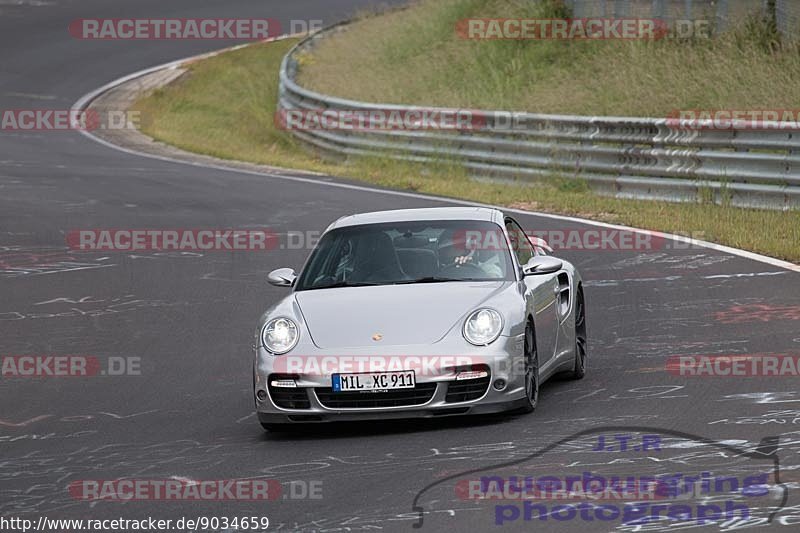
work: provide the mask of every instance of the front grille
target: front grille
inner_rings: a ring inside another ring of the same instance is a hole
[[[490,383],[490,375],[485,376],[487,377],[482,378],[448,382],[448,387],[445,402],[450,403],[461,402],[474,400],[483,396],[486,392]],[[488,367],[480,369],[489,371]]]
[[[431,400],[436,390],[436,383],[418,383],[415,388],[380,392],[333,392],[331,387],[314,389],[320,403],[327,408],[370,408],[393,407],[421,405]]]
[[[310,401],[307,393],[307,389],[303,388],[274,387],[270,385],[268,387],[269,394],[274,404],[281,408],[294,409],[310,409]],[[270,378],[269,383],[274,379],[280,379],[284,376],[272,375]]]

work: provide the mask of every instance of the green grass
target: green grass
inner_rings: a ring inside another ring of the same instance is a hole
[[[157,139],[184,149],[223,158],[319,171],[335,175],[346,176],[383,186],[443,196],[467,199],[496,205],[573,215],[654,230],[684,234],[793,261],[800,261],[800,212],[778,212],[742,209],[708,204],[679,204],[612,199],[592,194],[579,179],[556,178],[550,183],[534,187],[480,182],[469,179],[460,165],[449,161],[423,166],[376,157],[355,160],[343,165],[325,161],[296,143],[291,136],[276,128],[273,120],[277,98],[278,68],[282,57],[294,41],[288,40],[252,46],[193,63],[188,73],[172,84],[141,99],[134,107],[141,112],[144,132]],[[413,54],[409,48],[396,50],[399,59]],[[424,50],[428,43],[422,42],[417,49]],[[480,4],[475,0],[464,5]]]
[[[157,90],[136,104],[134,108],[141,112],[143,131],[153,137],[184,149],[226,159],[237,159],[266,164],[290,166],[294,161],[293,155],[298,149],[293,139],[274,128],[274,111],[278,95],[277,75],[282,57],[297,40],[292,39],[248,47],[191,64],[189,71],[167,87]],[[321,164],[315,169],[324,171],[328,168]]]
[[[739,27],[714,39],[639,41],[478,41],[461,39],[455,33],[455,21],[466,18],[548,18],[566,15],[564,9],[552,6],[553,1],[465,0],[420,0],[410,9],[393,12],[381,17],[364,16],[347,30],[330,37],[307,61],[299,76],[301,85],[330,94],[366,101],[554,113],[590,115],[665,117],[676,109],[791,109],[797,106],[800,56],[797,46],[779,47],[773,29],[755,18],[743,17]]]

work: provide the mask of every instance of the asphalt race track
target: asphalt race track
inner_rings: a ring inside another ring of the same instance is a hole
[[[689,466],[720,470],[740,462],[735,449],[752,451],[769,436],[757,453],[779,461],[789,497],[768,528],[796,532],[800,511],[792,479],[800,464],[800,394],[797,377],[695,378],[671,375],[664,367],[670,355],[800,354],[800,275],[775,265],[707,248],[680,246],[667,239],[651,250],[565,250],[561,255],[578,266],[586,280],[590,346],[587,378],[579,382],[553,380],[543,387],[539,409],[532,415],[387,423],[339,424],[267,436],[254,418],[251,383],[253,333],[259,314],[284,292],[266,284],[266,273],[280,266],[299,268],[309,251],[174,253],[93,253],[68,250],[65,233],[86,228],[269,228],[280,233],[321,230],[341,215],[370,210],[448,205],[445,201],[351,186],[332,178],[313,183],[159,161],[119,152],[74,132],[1,132],[0,137],[0,355],[91,355],[99,358],[140,358],[142,374],[91,378],[0,378],[0,514],[4,517],[171,519],[222,516],[267,516],[274,531],[410,531],[418,521],[414,498],[427,487],[416,503],[424,512],[423,530],[481,531],[486,530],[607,531],[640,529],[605,521],[510,521],[496,528],[494,505],[461,499],[454,494],[451,477],[477,468],[492,472],[513,461],[519,475],[536,471],[556,475],[565,462],[588,471],[619,463],[648,472],[681,471]],[[0,0],[0,105],[4,109],[37,108],[67,109],[84,94],[118,77],[153,65],[233,44],[219,41],[79,41],[68,35],[67,23],[79,17],[263,17],[338,20],[369,1],[300,0],[281,2],[234,0],[192,1]],[[268,477],[282,482],[283,494],[277,501],[167,501],[89,502],[74,498],[67,489],[72,482],[125,478],[215,480]],[[589,430],[602,434],[660,435],[664,455],[649,458],[641,451],[592,452],[597,435],[576,433]],[[597,229],[577,221],[518,213],[522,227],[552,232]],[[690,529],[713,532],[727,527],[717,521]],[[678,530],[675,520],[639,530]],[[563,441],[540,456],[531,456],[557,441]],[[304,493],[321,488],[318,499]]]

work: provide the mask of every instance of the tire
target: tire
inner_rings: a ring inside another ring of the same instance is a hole
[[[574,368],[569,375],[570,379],[579,380],[585,376],[586,370],[587,342],[585,308],[585,304],[582,290],[579,289],[577,293],[575,315],[575,340],[576,342]]]
[[[525,404],[519,409],[523,413],[530,413],[534,411],[538,405],[540,384],[539,375],[538,353],[537,352],[534,331],[530,324],[526,327],[524,349],[525,363]]]

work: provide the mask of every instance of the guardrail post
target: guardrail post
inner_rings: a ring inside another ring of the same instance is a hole
[[[567,5],[571,10],[572,16],[575,18],[584,18],[585,6],[583,0],[567,0]]]
[[[776,22],[778,29],[785,38],[794,42],[800,39],[800,6],[796,2],[791,2],[788,0],[776,0],[775,11]]]
[[[631,6],[631,0],[615,0],[614,7],[614,11],[612,16],[615,18],[621,18],[630,16]]]
[[[716,19],[716,25],[715,32],[721,32],[726,30],[728,26],[729,10],[729,4],[728,0],[718,0],[717,4]]]
[[[653,18],[658,19],[664,20],[666,16],[665,9],[665,0],[652,0],[652,7],[651,9]]]
[[[772,26],[773,28],[777,29],[777,0],[763,0],[763,12],[766,19]]]

